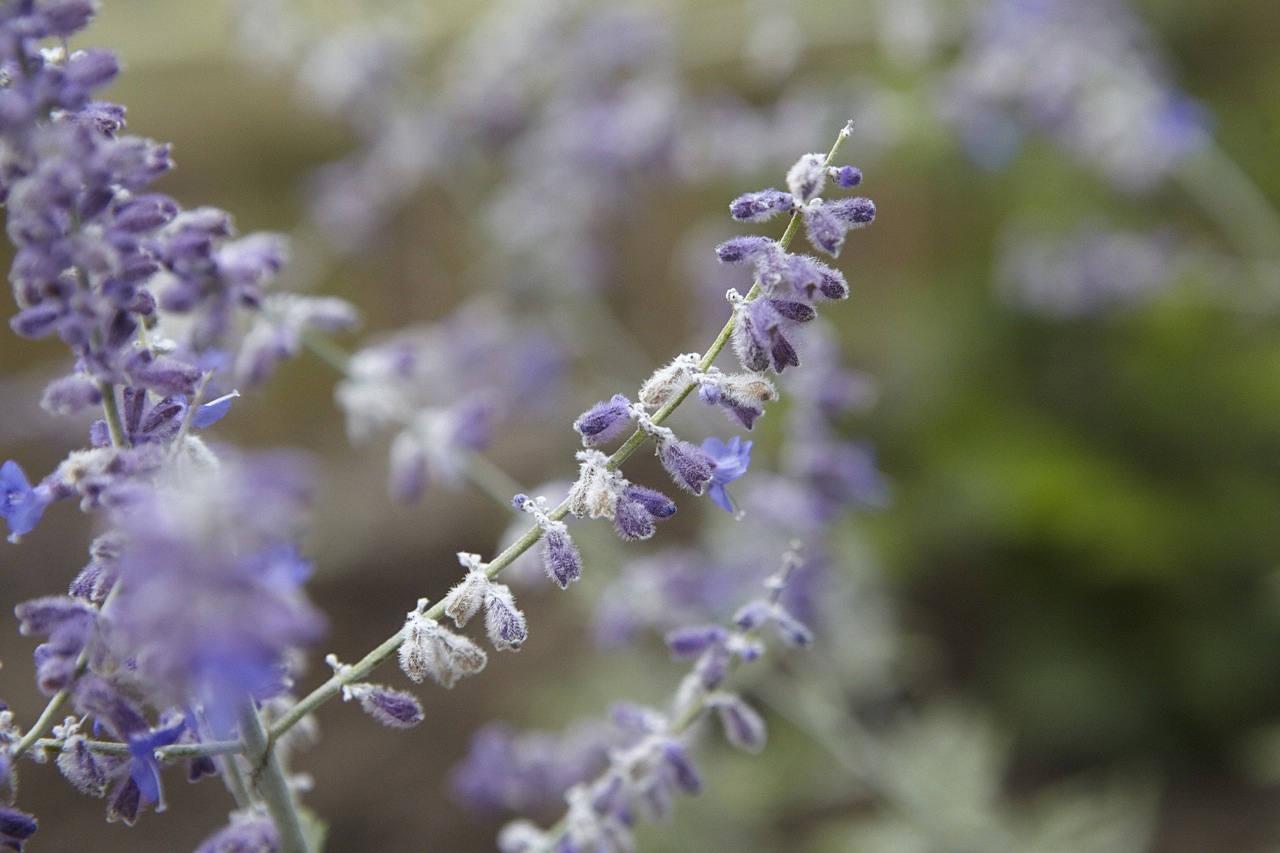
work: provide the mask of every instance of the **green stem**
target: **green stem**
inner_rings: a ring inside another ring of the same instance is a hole
[[[470,452],[465,455],[465,468],[467,478],[483,492],[500,505],[510,508],[512,499],[516,494],[524,493],[524,488],[514,479],[483,454],[475,452]]]
[[[294,799],[275,749],[252,701],[247,696],[239,711],[240,732],[245,754],[253,766],[252,778],[255,783],[256,792],[266,807],[276,828],[280,844],[280,853],[309,853]]]
[[[1182,185],[1217,222],[1227,238],[1233,242],[1241,253],[1256,258],[1264,258],[1273,262],[1280,260],[1280,215],[1270,200],[1232,157],[1217,144],[1209,144],[1186,160],[1182,167],[1172,172]]]
[[[162,760],[177,760],[200,757],[237,754],[243,752],[244,746],[240,741],[207,741],[194,744],[176,744],[157,748],[156,753]],[[129,745],[123,742],[86,740],[82,743],[91,751],[102,755],[127,756],[131,755]],[[63,752],[66,747],[65,740],[56,738],[39,738],[34,740],[32,746],[46,753]]]
[[[102,398],[102,406],[105,421],[113,447],[122,448],[128,446],[124,430],[122,418],[116,397],[114,385],[104,380],[98,380],[97,385]]]
[[[350,368],[351,356],[343,349],[322,333],[309,328],[302,331],[301,340],[304,346],[323,361],[345,376],[350,376]]]

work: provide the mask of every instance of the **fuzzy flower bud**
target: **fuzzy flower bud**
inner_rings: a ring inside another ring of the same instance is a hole
[[[716,247],[716,253],[720,262],[733,265],[753,262],[762,255],[778,249],[778,244],[772,239],[761,236],[743,236],[730,239]]]
[[[673,438],[658,441],[657,454],[661,463],[677,486],[695,495],[700,495],[712,477],[713,462],[704,451],[691,443]]]
[[[628,428],[631,416],[631,401],[622,394],[616,394],[608,401],[598,402],[574,422],[573,427],[582,437],[585,446],[594,447],[607,443],[621,434]]]
[[[858,186],[861,182],[863,177],[861,170],[856,167],[847,166],[833,167],[828,170],[828,175],[833,179],[837,186],[848,189]]]
[[[407,729],[415,726],[424,719],[424,712],[418,699],[411,694],[384,686],[366,683],[359,683],[348,686],[344,692],[351,698],[356,698],[365,712],[384,725],[393,728]]]
[[[607,467],[607,457],[595,449],[578,452],[577,457],[581,461],[579,477],[570,489],[568,497],[570,511],[576,517],[613,518],[619,495],[626,482],[621,476]]]
[[[811,153],[802,156],[789,170],[786,179],[787,185],[793,197],[803,203],[820,194],[824,186],[826,178],[825,155],[818,153]]]
[[[564,524],[556,522],[545,528],[541,553],[544,567],[551,578],[563,589],[581,576],[582,568],[581,557],[576,546],[570,537]]]
[[[692,381],[700,358],[699,354],[684,354],[677,357],[667,365],[655,371],[640,388],[638,400],[645,405],[656,408],[664,405]]]
[[[399,661],[402,670],[414,681],[420,683],[428,676],[446,688],[451,688],[459,677],[474,674],[482,670],[487,662],[487,657],[482,649],[466,637],[452,633],[424,615],[425,599],[419,602],[419,608],[408,613],[399,652]]]
[[[476,614],[484,603],[489,584],[489,580],[483,571],[479,556],[474,554],[458,553],[459,561],[470,570],[465,578],[452,588],[445,598],[445,614],[454,620],[456,626],[462,628]]]
[[[730,205],[730,213],[735,220],[742,222],[763,222],[773,218],[779,213],[791,210],[795,204],[791,194],[775,189],[768,189],[762,191],[747,193],[734,200]]]
[[[489,582],[484,601],[486,630],[489,640],[497,650],[518,650],[528,637],[527,623],[523,614],[516,606],[510,588],[504,584]]]

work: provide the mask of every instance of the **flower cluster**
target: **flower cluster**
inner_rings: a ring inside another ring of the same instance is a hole
[[[508,824],[499,836],[499,848],[506,853],[560,849],[620,851],[634,849],[633,827],[638,817],[661,821],[671,814],[675,794],[697,794],[702,788],[702,778],[689,754],[691,737],[700,721],[714,715],[729,744],[754,754],[765,747],[766,727],[763,718],[739,694],[725,688],[727,679],[740,664],[759,660],[765,649],[759,635],[770,626],[788,647],[811,645],[814,635],[781,604],[779,598],[800,560],[790,552],[782,568],[766,581],[767,595],[752,600],[735,614],[730,628],[715,624],[684,628],[668,635],[667,644],[674,659],[692,661],[692,669],[683,679],[666,711],[628,703],[616,704],[611,715],[615,733],[592,732],[588,749],[577,749],[557,761],[539,761],[543,797],[551,784],[563,788],[574,768],[583,775],[563,789],[568,812],[556,826],[544,831],[525,819]],[[480,809],[497,805],[520,806],[536,797],[532,790],[513,799],[503,797],[489,780],[522,778],[529,770],[530,753],[546,736],[536,735],[527,744],[501,730],[487,730],[477,734],[466,762],[455,772],[455,790]],[[587,776],[602,750],[608,761],[603,770]]]
[[[95,543],[94,558],[72,585],[70,595],[34,599],[17,607],[22,632],[46,638],[35,652],[38,684],[49,695],[66,690],[77,711],[131,747],[132,759],[116,761],[77,747],[74,726],[62,732],[67,745],[58,766],[83,792],[110,797],[109,814],[131,823],[147,802],[163,806],[155,748],[182,740],[192,742],[233,736],[245,702],[263,701],[288,689],[296,650],[320,638],[324,621],[300,591],[312,569],[292,545],[308,490],[293,459],[259,458],[225,461],[216,469],[184,472],[182,479],[139,494],[113,511],[116,527]]]
[[[987,166],[1001,166],[1016,149],[1024,129],[1047,134],[1063,149],[1119,187],[1135,191],[1148,189],[1209,140],[1209,122],[1203,107],[1173,85],[1169,73],[1140,20],[1123,4],[1109,0],[995,0],[979,9],[974,32],[938,96],[941,113],[959,128],[970,152]]]
[[[359,349],[343,366],[345,375],[335,388],[335,400],[346,415],[348,432],[353,442],[364,442],[385,431],[395,431],[390,445],[389,490],[392,497],[404,503],[419,499],[430,480],[452,485],[462,479],[469,453],[488,447],[497,423],[515,414],[529,415],[552,399],[562,372],[563,353],[549,336],[536,330],[520,329],[476,304],[463,306],[441,322],[425,328],[403,330]]]
[[[799,366],[799,355],[787,333],[797,326],[815,319],[814,302],[846,299],[850,290],[843,274],[816,258],[788,252],[783,242],[753,235],[727,240],[716,249],[721,263],[752,266],[756,284],[746,298],[731,289],[728,296],[736,315],[731,343],[743,367],[756,374],[771,369],[779,374],[789,366]],[[812,247],[832,256],[838,256],[848,231],[873,222],[877,208],[869,198],[857,197],[826,201],[820,195],[829,177],[841,188],[860,185],[863,173],[852,167],[832,167],[822,154],[807,154],[800,158],[787,174],[788,191],[771,189],[745,194],[731,203],[730,212],[739,221],[760,222],[787,211],[800,218]],[[846,136],[851,132],[847,126],[841,133]]]

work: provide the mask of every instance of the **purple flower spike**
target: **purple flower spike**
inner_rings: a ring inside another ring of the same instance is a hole
[[[23,471],[16,462],[10,460],[0,465],[0,517],[4,518],[10,529],[10,541],[16,542],[19,537],[28,533],[35,527],[51,500],[47,490],[42,487],[32,488]]]
[[[594,447],[607,443],[625,431],[630,425],[631,414],[630,409],[631,401],[622,394],[616,394],[608,401],[598,402],[574,422],[573,427],[582,437],[585,446]]]
[[[764,222],[783,212],[791,210],[794,205],[794,200],[790,193],[774,189],[769,189],[745,194],[730,203],[730,213],[736,221]]]
[[[702,449],[712,460],[714,464],[711,481],[707,488],[707,494],[717,506],[732,514],[736,512],[734,502],[727,492],[724,486],[746,474],[750,461],[751,440],[744,442],[736,435],[727,444],[712,436],[702,442]]]
[[[659,443],[658,456],[664,468],[671,476],[677,486],[695,495],[701,495],[707,483],[711,480],[714,464],[704,451],[687,441],[673,439]]]

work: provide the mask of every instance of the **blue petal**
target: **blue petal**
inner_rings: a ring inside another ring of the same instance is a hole
[[[32,488],[20,466],[10,459],[0,466],[0,514],[7,522],[11,532],[11,541],[31,531],[38,522],[49,501],[48,497]]]
[[[202,405],[197,408],[193,418],[193,425],[198,428],[206,428],[221,419],[229,410],[232,399],[239,396],[238,391],[234,391],[219,398]]]

